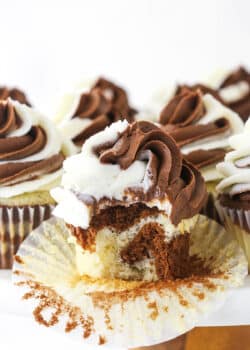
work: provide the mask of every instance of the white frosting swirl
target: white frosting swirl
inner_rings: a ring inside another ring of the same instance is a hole
[[[241,134],[233,136],[229,139],[229,143],[233,151],[229,152],[225,157],[225,161],[217,165],[217,170],[221,173],[224,178],[217,186],[217,190],[222,193],[228,193],[232,196],[236,194],[241,193],[246,191],[250,191],[250,120],[249,118],[245,125],[244,130]]]
[[[232,103],[242,99],[243,98],[250,92],[250,88],[248,83],[244,81],[239,81],[241,82],[236,83],[220,89],[219,92],[220,95],[224,102],[225,101],[227,103]]]

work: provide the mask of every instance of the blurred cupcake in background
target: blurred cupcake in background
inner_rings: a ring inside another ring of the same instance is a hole
[[[204,94],[200,88],[195,90],[187,87],[182,87],[177,95],[173,97],[160,113],[159,122],[165,131],[171,135],[177,143],[186,159],[197,167],[201,172],[205,179],[209,194],[208,201],[203,213],[212,218],[216,218],[216,211],[213,202],[216,192],[215,188],[222,176],[216,168],[217,163],[224,159],[225,154],[229,151],[230,147],[228,140],[229,137],[243,131],[243,123],[240,117],[234,112],[226,107],[210,94]]]
[[[124,89],[112,82],[103,78],[99,78],[99,79],[86,86],[82,86],[77,88],[71,93],[66,94],[62,100],[61,105],[56,115],[55,120],[64,136],[72,141],[79,151],[86,140],[91,136],[104,129],[113,122],[125,119],[131,122],[135,120],[136,110],[130,106],[128,96]]]
[[[15,101],[17,101],[23,104],[25,104],[29,106],[31,106],[31,105],[24,92],[21,90],[17,88],[12,88],[5,86],[0,86],[0,100],[6,100],[9,98],[10,98]]]
[[[216,204],[220,214],[225,222],[225,224],[238,240],[245,252],[250,266],[250,119],[247,120],[243,133],[234,136],[229,139],[229,144],[233,150],[227,154],[226,154],[224,162],[217,165],[217,168],[224,177],[220,182],[217,187],[219,194],[218,200]]]
[[[247,69],[243,67],[239,67],[239,68],[233,71],[228,73],[218,87],[218,92],[221,98],[226,105],[239,114],[243,121],[246,121],[250,115],[250,73]]]
[[[71,146],[62,143],[62,137],[52,122],[45,118],[35,110],[24,104],[9,99],[6,101],[0,101],[0,268],[11,268],[14,255],[19,245],[29,232],[36,227],[44,220],[49,218],[54,201],[49,193],[50,189],[57,185],[60,181],[62,170],[62,163],[66,155],[71,154]]]

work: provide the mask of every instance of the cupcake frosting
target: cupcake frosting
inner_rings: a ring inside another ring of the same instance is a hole
[[[62,164],[64,157],[62,149],[63,147],[61,136],[52,123],[33,109],[16,101],[9,100],[0,102],[0,197],[7,198],[28,192],[46,189],[50,189],[51,185],[60,178],[62,171]],[[66,147],[63,152],[70,153],[70,148]]]
[[[229,148],[228,137],[241,131],[243,127],[243,123],[237,114],[222,104],[210,94],[203,94],[200,89],[195,90],[187,88],[182,88],[178,94],[174,96],[161,112],[159,121],[165,130],[175,139],[186,159],[196,165],[202,172],[206,181],[216,180],[222,177],[215,167],[216,163],[222,160]]]
[[[118,121],[86,141],[80,154],[71,157],[64,161],[64,174],[62,178],[62,187],[52,190],[52,195],[58,203],[54,213],[70,224],[84,228],[88,227],[91,216],[97,208],[118,204],[127,206],[137,202],[144,203],[149,207],[155,207],[168,213],[173,224],[178,224],[182,219],[190,217],[199,212],[206,196],[205,186],[201,174],[191,165],[182,159],[181,153],[172,138],[159,128],[150,122],[137,122],[130,124],[126,121]]]
[[[230,146],[233,150],[226,155],[224,162],[217,165],[217,169],[221,172],[224,177],[222,181],[218,184],[217,189],[220,193],[226,194],[235,200],[244,202],[246,201],[250,201],[250,118],[246,123],[243,133],[234,136],[229,139]]]
[[[219,86],[218,91],[222,99],[228,106],[239,114],[245,122],[250,115],[250,73],[243,67],[241,67],[236,70],[232,72],[227,76]]]
[[[5,86],[1,86],[0,89],[0,100],[7,100],[8,98],[12,98],[11,99],[27,105],[30,106],[30,103],[27,98],[24,92],[19,89],[15,88],[9,88]]]
[[[134,120],[135,110],[129,106],[129,102],[125,90],[113,83],[103,78],[100,78],[91,86],[83,91],[82,89],[73,92],[65,96],[61,107],[56,118],[64,135],[73,141],[76,146],[81,146],[89,137],[102,130],[113,122],[122,119],[126,119],[130,122]]]

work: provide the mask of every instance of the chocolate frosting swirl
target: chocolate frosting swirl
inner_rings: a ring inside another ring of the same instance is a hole
[[[246,82],[249,86],[249,91],[245,94],[239,99],[235,101],[230,102],[227,102],[227,105],[236,112],[240,115],[243,121],[246,121],[250,115],[250,73],[243,67],[239,67],[239,68],[228,75],[221,84],[218,90],[218,91],[223,88],[236,84],[240,82]]]
[[[103,92],[106,97],[111,103],[111,108],[109,112],[110,117],[112,121],[113,122],[126,118],[129,122],[133,122],[136,111],[134,108],[130,107],[127,94],[126,91],[117,85],[103,78],[99,78],[95,85],[94,84],[94,88],[99,88]]]
[[[118,120],[126,119],[130,122],[134,121],[135,110],[129,106],[128,98],[124,89],[105,79],[100,78],[88,93],[82,94],[77,108],[72,117],[72,119],[76,117],[83,119],[90,119],[92,120],[91,124],[86,127],[78,134],[73,138],[73,142],[78,145],[82,145],[89,137],[104,129],[105,127]]]
[[[199,212],[205,201],[206,197],[205,183],[199,171],[188,162],[183,159],[177,145],[171,137],[161,129],[149,122],[140,121],[129,125],[127,129],[123,132],[115,143],[100,145],[94,150],[102,163],[117,164],[123,169],[127,169],[134,161],[139,160],[147,162],[147,168],[145,176],[150,185],[147,190],[137,187],[129,188],[127,192],[139,201],[149,201],[155,199],[163,200],[168,199],[172,205],[171,215],[170,217],[173,224],[178,224],[182,219],[191,217]]]
[[[31,106],[31,105],[23,91],[20,90],[16,88],[9,88],[5,86],[1,86],[3,87],[0,87],[0,100],[6,100],[10,97],[13,100],[15,100],[23,104],[25,104],[29,106]]]
[[[0,101],[0,186],[7,186],[30,180],[57,170],[62,166],[63,159],[63,155],[59,153],[48,158],[37,161],[25,161],[25,158],[33,155],[41,151],[46,145],[46,134],[42,127],[38,126],[32,126],[28,132],[20,136],[11,136],[10,133],[19,129],[22,125],[22,119],[17,113],[12,103],[9,101]]]
[[[203,95],[200,89],[194,90],[184,87],[180,89],[180,93],[173,97],[163,110],[161,112],[159,121],[163,126],[164,130],[170,134],[177,143],[179,147],[182,147],[188,145],[197,141],[225,133],[230,129],[230,124],[228,120],[222,116],[214,121],[206,124],[198,124],[199,120],[205,115],[206,111],[202,99]],[[225,153],[225,149],[216,149],[206,150],[198,149],[187,154],[185,158],[200,168],[216,163],[224,158]]]
[[[195,91],[200,90],[203,95],[208,94],[212,95],[213,97],[222,103],[224,103],[223,99],[220,96],[218,91],[206,85],[199,83],[191,85],[184,84],[177,86],[177,88],[175,94],[176,95],[177,95],[183,92],[188,89],[189,90]]]

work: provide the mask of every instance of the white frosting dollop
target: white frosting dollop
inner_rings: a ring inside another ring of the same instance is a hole
[[[64,161],[63,167],[64,173],[62,177],[61,187],[52,190],[51,194],[58,203],[54,211],[54,215],[64,219],[67,223],[84,228],[88,227],[91,216],[91,210],[77,197],[76,193],[93,197],[98,201],[102,198],[106,198],[120,200],[124,200],[128,188],[135,187],[140,187],[144,190],[147,191],[151,184],[147,176],[147,162],[141,160],[137,160],[125,170],[121,169],[119,165],[115,164],[102,164],[94,151],[95,147],[102,144],[115,142],[121,133],[125,131],[128,126],[128,122],[124,120],[112,124],[111,126],[89,138],[82,147],[81,153],[70,157]],[[170,214],[171,206],[168,201],[162,201],[156,200],[146,204],[149,206],[156,206]]]
[[[246,191],[250,191],[250,119],[245,123],[244,131],[240,134],[232,136],[229,140],[229,144],[233,150],[226,154],[224,162],[217,165],[217,170],[222,174],[223,180],[218,184],[217,189],[219,192],[228,193],[232,196],[238,193],[241,193]]]
[[[13,105],[15,110],[22,122],[21,126],[17,129],[9,133],[6,137],[19,137],[28,133],[32,126],[41,126],[46,134],[46,144],[41,151],[27,157],[15,160],[1,160],[0,165],[8,163],[30,162],[44,160],[63,151],[64,155],[71,155],[74,149],[69,141],[64,142],[61,134],[53,123],[36,110],[24,104],[20,104],[18,101],[8,100]],[[62,174],[62,169],[61,169],[49,174],[42,175],[38,178],[33,180],[21,182],[21,183],[9,186],[0,185],[0,197],[4,198],[8,198],[29,192],[44,190],[50,190],[52,185],[59,181]]]
[[[244,81],[239,81],[241,82],[236,83],[220,89],[219,92],[219,93],[221,97],[226,103],[230,103],[235,102],[241,99],[249,93],[250,89],[249,85],[248,83]]]

